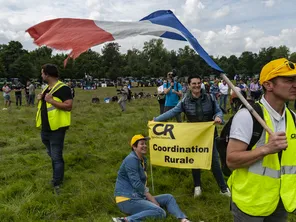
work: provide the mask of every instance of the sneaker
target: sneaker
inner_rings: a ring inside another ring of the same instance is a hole
[[[113,222],[126,222],[128,221],[124,219],[126,218],[120,217],[116,217],[118,218],[112,217]]]
[[[220,194],[228,197],[231,197],[231,193],[228,187],[226,190],[222,191],[220,191]]]
[[[180,221],[182,222],[191,222],[189,219],[185,218]]]
[[[60,193],[60,186],[55,186],[53,187],[54,191],[54,194],[59,195]]]
[[[201,193],[201,188],[202,187],[198,186],[196,188],[195,186],[194,193],[194,198],[201,196],[202,192]]]

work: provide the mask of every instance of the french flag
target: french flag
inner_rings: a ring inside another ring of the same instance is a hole
[[[210,66],[214,69],[220,72],[224,71],[218,66],[201,46],[196,39],[185,27],[170,10],[161,10],[152,13],[137,22],[122,22],[100,21],[84,19],[60,18],[45,21],[33,26],[26,30],[33,39],[35,44],[39,46],[45,45],[60,50],[72,50],[64,63],[66,65],[68,58],[77,58],[82,53],[94,46],[110,41],[116,41],[116,40],[139,35],[148,35],[182,41],[188,41],[194,49],[206,62]]]

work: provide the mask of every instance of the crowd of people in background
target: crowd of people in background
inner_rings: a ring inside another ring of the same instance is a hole
[[[205,92],[210,94],[214,96],[218,102],[223,113],[235,113],[238,109],[241,103],[238,97],[228,86],[224,80],[217,78],[211,80],[207,77],[204,77],[201,81],[201,87]],[[237,76],[236,76],[233,82],[237,89],[246,99],[254,101],[258,101],[260,99],[263,92],[262,87],[259,83],[257,78],[253,78],[249,80],[246,80]],[[157,97],[161,114],[165,112],[165,104],[170,104],[171,100],[170,95],[177,90],[171,91],[167,96],[165,89],[167,89],[168,82],[171,83],[171,79],[167,75],[163,80],[163,84],[157,88]],[[184,97],[189,89],[189,85],[185,82],[178,83],[177,81],[174,81],[175,86],[177,83],[181,85],[181,94],[174,98],[180,98]],[[294,103],[294,109],[296,109],[296,100]],[[177,103],[173,104],[173,108]],[[289,105],[289,102],[286,103]],[[230,107],[227,105],[230,104]]]
[[[184,97],[189,89],[189,85],[184,81],[178,81],[178,79],[173,72],[170,72],[163,78],[156,79],[157,91],[152,95],[148,92],[132,93],[132,83],[129,81],[124,81],[120,84],[116,86],[118,93],[111,98],[105,98],[106,101],[118,102],[120,108],[123,112],[126,111],[126,102],[134,99],[156,97],[159,104],[160,114],[161,114],[173,108],[177,104],[180,99]],[[225,113],[235,113],[238,109],[240,102],[238,97],[228,86],[225,81],[224,81],[219,78],[211,79],[205,76],[201,81],[201,88],[206,92],[214,96],[218,102],[224,114]],[[4,101],[4,105],[3,110],[7,110],[11,104],[11,93],[14,92],[15,106],[20,108],[23,104],[24,98],[27,106],[35,106],[35,96],[36,84],[28,80],[24,86],[21,82],[17,82],[12,88],[9,84],[5,84],[2,88]],[[241,78],[236,75],[233,82],[239,92],[247,99],[255,101],[259,100],[262,94],[262,87],[259,83],[257,78],[249,79],[248,80]],[[75,96],[75,84],[70,81],[66,83],[70,87],[73,99]],[[44,82],[41,86],[41,91],[48,85]],[[181,123],[181,115],[176,117],[177,121]],[[99,103],[99,99],[94,101],[92,98],[92,103]],[[293,106],[296,110],[296,101]],[[288,101],[286,105],[290,105]],[[231,107],[227,107],[229,103]],[[121,85],[120,89],[117,88]]]
[[[15,100],[16,107],[21,107],[23,104],[23,93],[24,93],[27,107],[28,106],[34,106],[35,104],[35,93],[36,87],[32,82],[28,81],[27,82],[25,86],[20,82],[17,82],[17,83],[12,90],[12,88],[8,83],[4,83],[2,89],[4,100],[4,106],[3,110],[7,110],[10,107],[11,103],[11,93],[14,92]]]

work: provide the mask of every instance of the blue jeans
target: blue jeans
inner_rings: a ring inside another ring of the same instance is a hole
[[[155,196],[156,201],[159,203],[160,207],[149,201],[144,199],[131,199],[127,201],[121,202],[117,204],[119,208],[122,212],[131,215],[126,218],[129,222],[138,222],[148,218],[161,219],[165,218],[166,216],[166,212],[161,207],[165,207],[169,213],[175,216],[176,218],[181,219],[186,218],[186,216],[180,209],[174,197],[170,194],[163,194],[161,195]]]
[[[57,129],[59,130],[49,132],[45,131],[41,131],[41,138],[44,145],[46,146],[47,152],[51,159],[52,163],[53,173],[53,177],[52,182],[54,186],[60,185],[63,181],[64,175],[64,168],[63,151],[64,141],[66,129]]]
[[[29,105],[33,105],[34,107],[35,95],[36,94],[31,94],[33,95],[29,95],[29,99],[28,103]]]
[[[226,94],[221,94],[220,99],[220,104],[219,105],[227,112],[226,108],[227,100],[228,95],[227,94],[225,95]]]
[[[225,191],[227,188],[227,186],[223,176],[219,159],[219,155],[218,151],[216,147],[216,141],[214,141],[213,151],[212,156],[212,161],[211,170],[217,183],[221,190],[221,191]],[[194,182],[194,186],[201,186],[201,174],[200,169],[192,169],[192,173]]]

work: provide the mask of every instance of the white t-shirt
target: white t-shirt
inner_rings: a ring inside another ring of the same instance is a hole
[[[225,86],[222,82],[219,86],[220,93],[224,95],[228,95],[228,86],[226,83]]]
[[[201,89],[205,89],[205,84],[203,83],[201,83]]]
[[[9,86],[5,86],[2,88],[3,92],[3,97],[7,96],[5,95],[10,95],[10,90]]]
[[[247,144],[249,144],[251,140],[253,131],[253,122],[251,114],[246,108],[242,108],[244,109],[239,110],[234,117],[233,120],[230,131],[230,138],[236,139],[246,143]],[[260,101],[264,106],[267,110],[271,117],[274,132],[278,132],[281,131],[285,132],[286,131],[285,114],[285,109],[284,111],[282,115],[281,115],[274,110],[265,99],[263,95]],[[260,138],[257,143],[259,147],[265,144],[265,134],[266,132],[263,128],[263,132]]]

